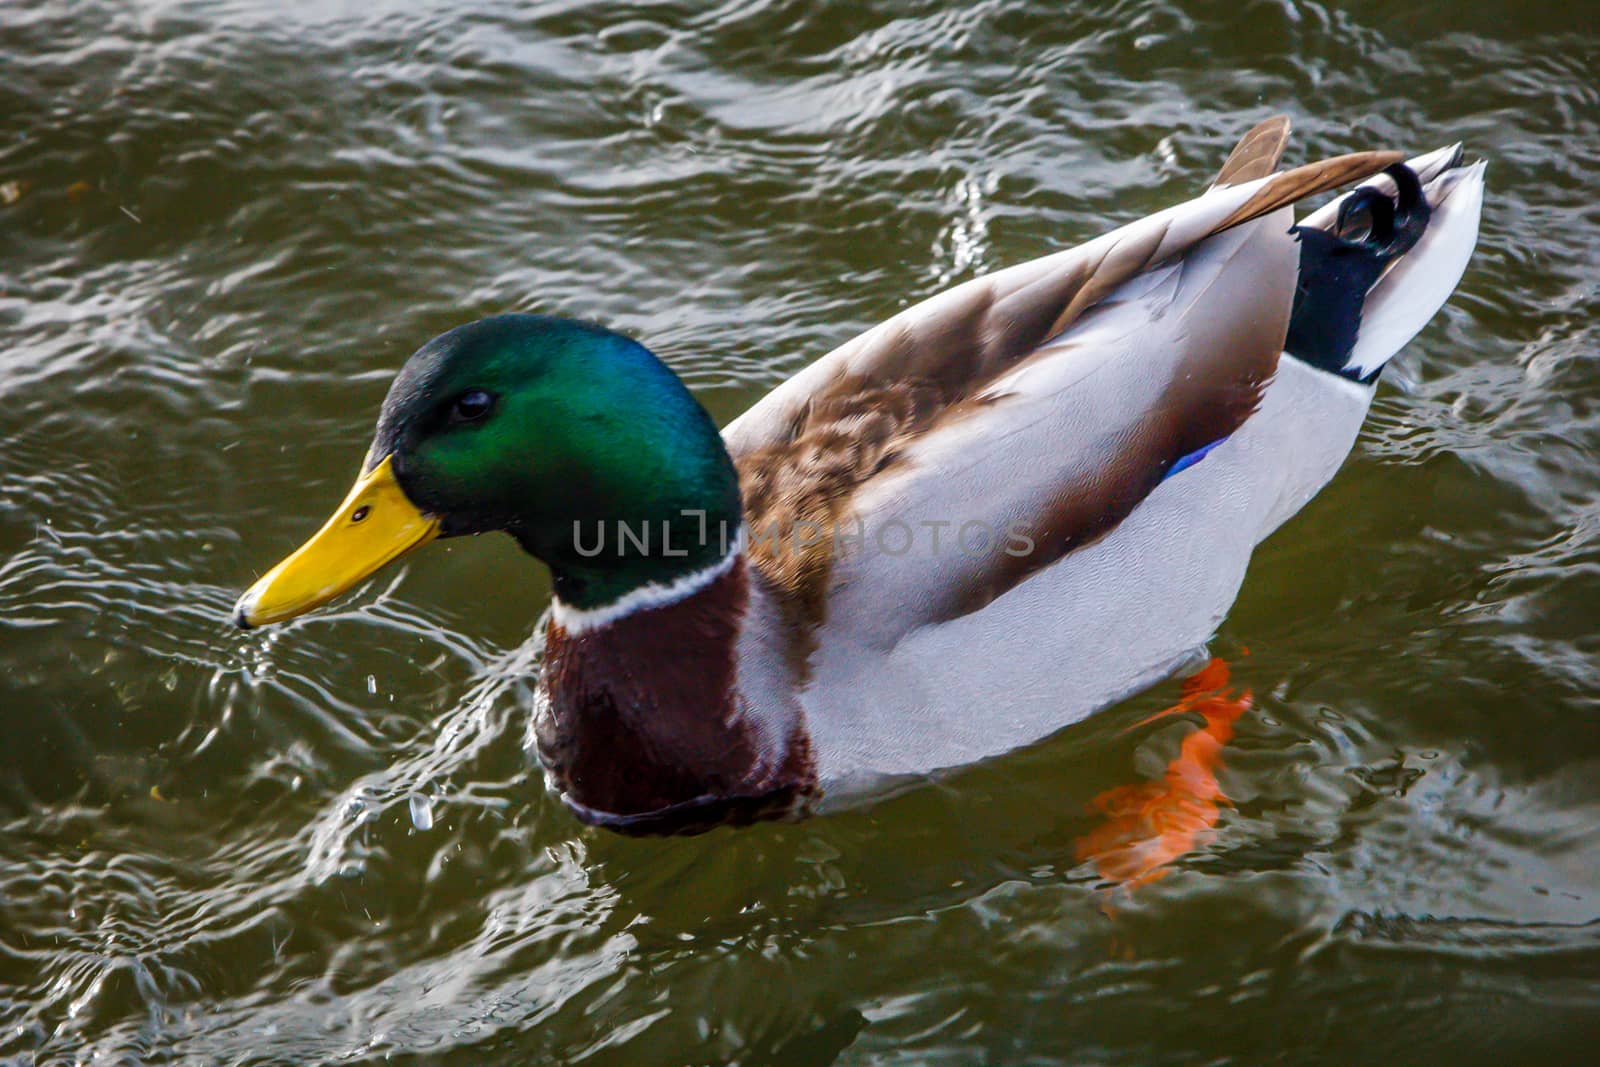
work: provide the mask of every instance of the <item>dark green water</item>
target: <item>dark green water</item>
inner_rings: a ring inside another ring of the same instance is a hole
[[[1600,1034],[1600,154],[1600,6],[1497,3],[1116,3],[1094,13],[1059,3],[408,4],[12,2],[0,8],[0,184],[0,357],[0,1057],[5,1063],[824,1064],[1590,1063]],[[349,485],[389,376],[423,339],[472,317],[516,308],[586,315],[647,340],[725,420],[817,354],[945,283],[1075,242],[1192,194],[1245,126],[1277,109],[1296,117],[1293,160],[1374,146],[1420,150],[1457,140],[1491,161],[1481,246],[1459,292],[1386,380],[1364,436],[1337,482],[1263,548],[1218,645],[1256,696],[1221,773],[1230,797],[1214,839],[1135,894],[1112,897],[1073,850],[1099,791],[1159,773],[1192,723],[1120,732],[1174,696],[1170,685],[1029,751],[852,814],[685,839],[634,841],[579,828],[528,770],[522,710],[539,651],[526,637],[548,594],[540,569],[499,539],[437,547],[337,608],[269,632],[236,633],[226,615],[239,589],[316,526]]]

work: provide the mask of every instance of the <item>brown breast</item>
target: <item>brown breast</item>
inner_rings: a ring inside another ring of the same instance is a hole
[[[633,833],[685,832],[718,823],[783,815],[815,792],[815,774],[802,724],[798,723],[774,745],[736,691],[738,634],[748,602],[748,580],[743,559],[705,588],[673,604],[638,611],[592,630],[572,634],[552,619],[547,628],[543,686],[545,698],[536,712],[535,732],[539,755],[552,784],[585,821]]]

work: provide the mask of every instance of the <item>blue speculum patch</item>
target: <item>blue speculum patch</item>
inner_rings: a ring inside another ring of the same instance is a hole
[[[1202,460],[1215,448],[1229,438],[1225,435],[1181,457],[1169,469],[1162,480],[1169,478],[1194,465]]]

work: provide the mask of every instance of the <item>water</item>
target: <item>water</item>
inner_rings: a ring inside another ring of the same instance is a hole
[[[1,8],[0,360],[0,1055],[7,1063],[1075,1063],[1587,1062],[1600,1027],[1600,343],[1600,91],[1597,5],[1242,3],[847,3],[614,4],[25,2]],[[1211,175],[1239,131],[1279,108],[1297,119],[1292,160],[1381,145],[1420,150],[1459,139],[1491,161],[1481,246],[1459,292],[1386,381],[1362,440],[1337,481],[1261,551],[1217,646],[1256,698],[1225,752],[1217,833],[1155,883],[1114,893],[1074,852],[1098,793],[1159,774],[1194,721],[1123,730],[1177,695],[1171,684],[1029,751],[852,814],[675,840],[629,840],[578,827],[527,769],[524,705],[539,649],[524,640],[549,595],[540,569],[496,538],[436,547],[341,606],[272,631],[235,633],[226,614],[239,589],[313,528],[349,485],[389,376],[421,340],[473,316],[516,309],[586,315],[648,340],[725,420],[818,353],[945,284],[1073,242],[1187,196]]]

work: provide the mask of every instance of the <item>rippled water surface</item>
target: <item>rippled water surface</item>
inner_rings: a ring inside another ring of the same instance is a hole
[[[19,2],[0,7],[0,1057],[7,1063],[825,1064],[1588,1063],[1600,1032],[1600,105],[1598,5],[1234,2],[735,3]],[[1257,698],[1227,749],[1217,832],[1154,884],[1112,892],[1075,851],[1100,792],[1159,774],[1194,722],[1124,729],[1176,696],[1171,684],[1028,751],[851,814],[681,839],[630,841],[578,826],[528,768],[525,708],[540,649],[526,638],[549,596],[541,569],[499,538],[439,546],[340,606],[270,632],[234,632],[226,614],[239,589],[319,523],[350,482],[390,374],[429,335],[477,315],[517,309],[585,315],[647,340],[725,420],[814,356],[944,284],[1072,243],[1192,194],[1247,125],[1278,109],[1297,120],[1292,160],[1375,146],[1420,150],[1459,140],[1490,162],[1482,242],[1459,292],[1386,379],[1361,442],[1336,482],[1263,548],[1217,646]]]

